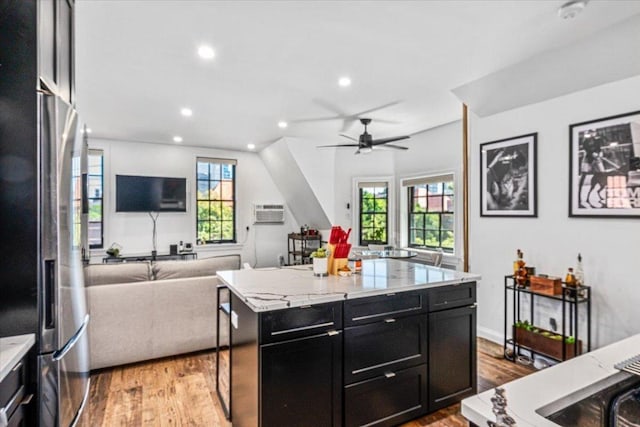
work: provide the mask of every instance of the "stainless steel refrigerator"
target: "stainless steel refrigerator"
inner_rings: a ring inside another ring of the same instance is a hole
[[[40,250],[42,273],[39,307],[40,312],[38,366],[39,424],[47,426],[70,426],[75,424],[88,398],[89,386],[89,359],[87,330],[89,319],[86,308],[84,281],[82,265],[86,236],[86,175],[87,151],[81,135],[75,110],[61,99],[51,95],[39,94],[41,171]]]
[[[37,341],[28,356],[28,382],[36,397],[26,406],[27,424],[49,427],[67,427],[75,423],[88,394],[88,367],[87,317],[82,269],[82,251],[86,246],[86,215],[83,210],[83,171],[86,166],[86,152],[79,134],[77,114],[69,103],[54,95],[61,94],[66,100],[73,100],[73,91],[69,89],[73,69],[72,52],[73,2],[63,1],[10,0],[0,2],[0,148],[0,337],[34,333]]]

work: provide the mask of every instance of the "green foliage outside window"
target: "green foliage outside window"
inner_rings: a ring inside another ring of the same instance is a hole
[[[446,252],[452,253],[454,248],[454,191],[453,182],[440,182],[409,187],[410,208],[409,219],[409,245],[413,247],[433,249],[441,248]]]
[[[360,245],[375,244],[387,244],[388,240],[387,236],[388,212],[388,195],[386,187],[365,187],[359,189],[360,197]]]
[[[197,240],[201,243],[212,243],[235,242],[235,165],[208,161],[199,158],[197,166]]]

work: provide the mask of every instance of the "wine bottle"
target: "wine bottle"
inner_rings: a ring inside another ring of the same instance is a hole
[[[576,281],[576,285],[580,286],[584,285],[584,274],[582,260],[581,254],[579,252],[577,259],[577,263],[574,275]]]

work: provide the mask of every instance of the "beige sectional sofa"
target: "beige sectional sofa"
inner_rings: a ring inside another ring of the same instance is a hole
[[[85,280],[88,308],[91,318],[89,325],[89,334],[91,361],[91,370],[206,349],[215,347],[217,297],[216,288],[220,282],[216,275],[216,271],[240,269],[240,255],[230,255],[190,261],[168,261],[89,265],[85,267]],[[222,326],[221,331],[221,344],[228,345],[227,326]]]

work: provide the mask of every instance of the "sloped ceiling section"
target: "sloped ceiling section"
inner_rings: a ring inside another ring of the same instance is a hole
[[[323,208],[310,185],[291,152],[287,143],[286,139],[282,138],[260,152],[260,156],[276,185],[284,197],[288,208],[298,224],[306,224],[313,228],[324,230],[331,228],[331,223]]]
[[[640,15],[635,15],[625,21],[600,31],[580,41],[555,50],[548,51],[453,89],[453,93],[477,115],[483,117],[615,81],[635,76],[640,74]]]

